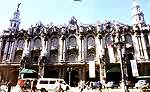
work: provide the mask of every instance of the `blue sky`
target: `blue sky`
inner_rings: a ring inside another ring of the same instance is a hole
[[[72,0],[2,0],[0,4],[0,31],[1,31],[8,28],[10,24],[10,18],[14,17],[13,16],[14,11],[16,10],[18,2],[19,3],[21,3],[20,7],[20,11],[21,15],[20,14],[21,22],[20,29],[22,28],[26,29],[40,21],[45,25],[50,24],[52,21],[54,25],[64,24],[68,24],[69,19],[73,16],[75,16],[78,21],[78,23],[83,23],[87,24],[88,23],[93,24],[97,22],[98,21],[102,22],[106,20],[116,20],[122,22],[126,24],[130,24],[131,26],[132,20],[131,22],[132,16],[131,17],[132,7],[132,0],[86,0],[76,1],[76,2]],[[146,23],[150,24],[150,11],[149,13],[150,7],[150,0],[140,0],[140,4],[145,16]]]

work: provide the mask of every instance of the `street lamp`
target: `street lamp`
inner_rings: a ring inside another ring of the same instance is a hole
[[[68,67],[70,68],[67,68],[67,70],[69,73],[69,85],[70,87],[71,79],[71,74],[72,68]]]
[[[125,44],[125,42],[121,40],[121,35],[120,34],[122,33],[119,33],[118,36],[117,40],[119,40],[114,44],[119,48],[120,54],[120,63],[121,71],[122,81],[121,79],[122,84],[122,88],[123,92],[128,92],[128,90],[126,84],[125,76],[124,63],[123,58],[126,58],[121,55],[123,54],[122,49],[124,48]],[[125,54],[125,53],[124,52],[124,54]]]

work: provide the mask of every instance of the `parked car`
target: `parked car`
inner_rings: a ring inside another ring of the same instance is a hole
[[[93,83],[93,89],[100,88],[101,90],[102,86],[102,83],[101,85],[100,81],[91,82]]]
[[[117,87],[117,89],[119,85],[114,82],[115,81],[110,81],[109,83],[108,81],[106,85],[105,83],[105,87],[108,88],[113,88]]]
[[[135,84],[135,88],[142,88],[149,85],[148,81],[146,80],[137,80],[139,81]]]
[[[134,84],[132,81],[126,81],[126,86],[129,88],[134,88],[135,85]]]
[[[58,79],[59,80],[61,84],[61,88],[65,91],[70,89],[69,85],[67,84],[66,83],[63,79],[55,78],[39,78],[38,81],[37,85],[37,89],[43,91],[41,92],[51,91],[55,91],[56,86],[55,83]]]

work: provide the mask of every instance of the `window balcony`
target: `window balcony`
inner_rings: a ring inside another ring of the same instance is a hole
[[[42,48],[40,47],[34,47],[33,50],[40,50],[41,52]]]
[[[16,51],[23,51],[24,49],[20,47],[18,47],[17,46]]]
[[[91,52],[92,54],[96,54],[96,50],[95,46],[88,46],[88,51],[87,49],[89,55]]]
[[[70,56],[70,54],[78,54],[78,47],[76,46],[69,46],[68,50],[67,48],[67,52]]]

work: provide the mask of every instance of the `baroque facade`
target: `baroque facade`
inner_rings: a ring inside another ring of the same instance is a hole
[[[115,21],[105,21],[104,23],[88,24],[78,24],[78,23],[75,17],[71,18],[68,25],[49,25],[45,26],[40,22],[35,25],[36,26],[32,26],[27,30],[19,29],[20,20],[19,18],[20,14],[19,7],[19,3],[17,9],[14,13],[14,17],[10,21],[10,26],[8,30],[4,30],[1,36],[0,47],[0,80],[6,82],[10,80],[14,81],[16,84],[19,74],[22,69],[32,69],[38,72],[41,76],[46,77],[62,78],[69,82],[69,76],[70,78],[72,86],[76,86],[79,81],[82,80],[88,81],[91,80],[95,81],[99,80],[104,81],[116,80],[117,81],[121,80],[120,64],[123,63],[123,70],[127,79],[129,80],[133,80],[132,70],[131,67],[130,60],[136,60],[138,68],[139,75],[150,75],[150,67],[149,69],[150,63],[149,59],[150,57],[150,25],[145,23],[144,16],[143,12],[141,10],[139,5],[136,0],[133,0],[133,15],[132,13],[133,20],[133,26],[128,25]],[[94,61],[95,67],[95,78],[90,78],[89,75],[89,63]],[[114,78],[114,73],[116,75]]]

